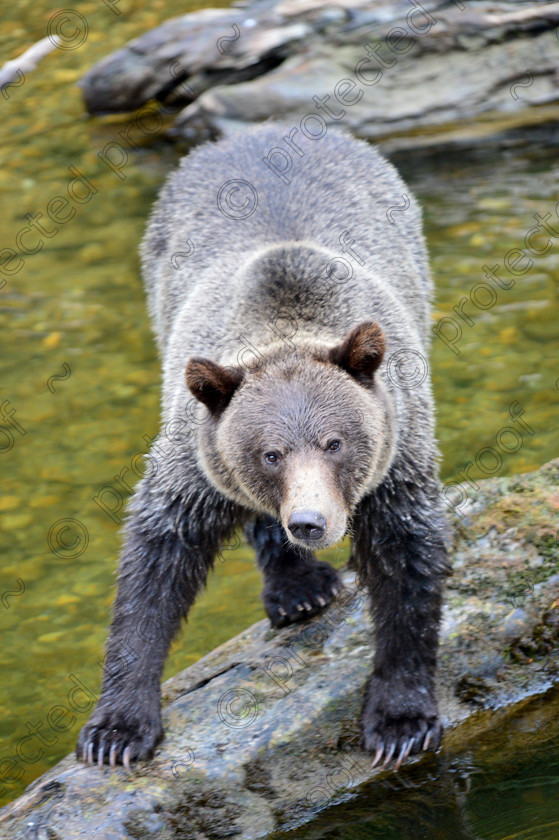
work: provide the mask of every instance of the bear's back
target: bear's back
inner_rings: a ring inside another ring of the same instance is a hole
[[[190,294],[203,292],[211,301],[211,311],[217,319],[220,301],[225,310],[243,289],[235,289],[234,280],[242,266],[258,252],[280,242],[310,242],[370,274],[376,283],[383,283],[425,322],[431,288],[418,206],[394,168],[372,146],[331,129],[320,139],[310,139],[286,124],[268,123],[216,143],[205,144],[185,158],[166,183],[155,206],[142,247],[143,273],[156,332],[162,349],[178,313]],[[353,243],[354,254],[348,254],[341,242]],[[387,211],[396,207],[407,208],[393,216]]]

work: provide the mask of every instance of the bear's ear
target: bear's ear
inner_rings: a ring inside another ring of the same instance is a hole
[[[244,377],[242,370],[235,368],[226,368],[210,360],[199,358],[191,358],[188,363],[186,369],[186,384],[196,399],[205,404],[212,414],[219,415],[224,411],[236,390],[240,385]]]
[[[373,322],[364,322],[350,331],[341,344],[331,349],[329,353],[329,361],[337,365],[353,376],[359,379],[370,379],[379,366],[383,358],[385,350],[385,339],[384,334],[379,325]]]

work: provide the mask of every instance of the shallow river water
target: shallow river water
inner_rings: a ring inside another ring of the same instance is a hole
[[[140,135],[118,175],[98,155],[127,126],[127,118],[87,119],[75,83],[94,61],[169,16],[186,10],[184,2],[122,2],[117,6],[99,1],[77,4],[76,33],[85,21],[82,41],[72,49],[58,49],[1,98],[0,187],[4,195],[0,223],[0,248],[41,249],[4,263],[0,279],[1,406],[0,431],[2,572],[0,618],[3,635],[0,794],[4,803],[71,749],[90,708],[78,683],[97,693],[120,541],[119,522],[139,470],[138,457],[157,430],[160,374],[139,278],[137,248],[149,209],[164,177],[179,156],[166,140]],[[476,479],[531,470],[558,454],[557,411],[559,404],[559,232],[557,155],[546,139],[434,156],[402,154],[393,159],[423,204],[437,296],[433,323],[436,327],[431,364],[437,401],[443,480],[449,485],[465,467],[474,493]],[[367,822],[360,805],[346,806],[340,828],[322,824],[322,836],[405,838],[504,837],[537,840],[559,837],[559,742],[551,740],[517,772],[501,775],[500,811],[484,787],[466,793],[477,809],[474,834],[461,834],[454,810],[445,810],[434,826],[421,823],[421,813],[437,814],[438,784],[420,788],[417,833],[410,819],[416,801],[404,792],[405,806],[384,812],[382,827]],[[260,580],[248,548],[230,547],[191,614],[188,629],[174,645],[164,673],[168,677],[264,615],[259,599]],[[52,6],[19,0],[0,23],[0,62],[11,58],[45,35]],[[26,746],[22,739],[37,728],[43,734],[42,747]],[[98,503],[107,485],[113,488],[111,510]],[[552,229],[534,234],[537,213]],[[24,232],[32,220],[44,229]],[[48,222],[49,207],[61,221]],[[344,557],[336,552],[329,557],[339,564]]]

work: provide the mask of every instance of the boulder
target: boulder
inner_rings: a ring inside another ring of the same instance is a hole
[[[177,112],[169,134],[191,143],[243,129],[248,124],[271,118],[285,120],[299,130],[319,135],[321,122],[343,126],[358,136],[378,141],[391,150],[483,137],[511,128],[558,119],[559,46],[557,36],[559,2],[462,2],[458,0],[337,0],[332,5],[312,0],[255,0],[225,9],[206,9],[171,19],[96,64],[80,81],[87,110],[93,114],[134,111],[157,99],[167,114]]]

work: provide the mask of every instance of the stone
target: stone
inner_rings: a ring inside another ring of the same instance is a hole
[[[556,32],[559,21],[559,5],[538,0],[523,5],[485,0],[471,4],[437,0],[385,2],[381,0],[341,0],[325,8],[314,0],[254,0],[224,9],[203,9],[167,21],[96,64],[80,81],[87,110],[93,114],[152,108],[151,100],[159,100],[167,113],[182,108],[168,134],[189,144],[237,131],[258,120],[284,119],[297,128],[303,115],[317,112],[329,126],[337,125],[392,150],[483,138],[515,127],[556,120],[559,115],[556,92],[559,79],[559,55]],[[344,79],[355,87],[343,86]]]

